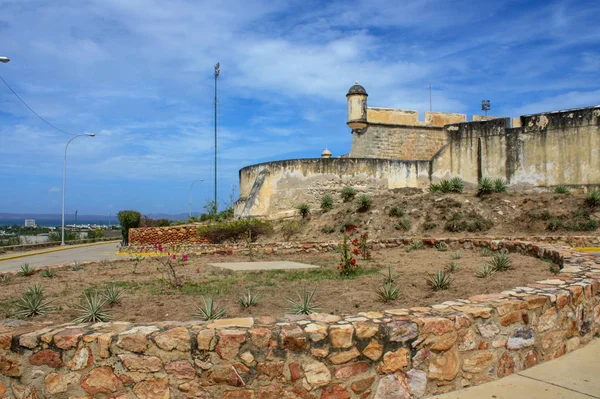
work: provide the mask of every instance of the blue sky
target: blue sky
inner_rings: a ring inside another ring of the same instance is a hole
[[[220,61],[220,201],[227,201],[241,167],[263,161],[316,156],[327,146],[336,157],[349,151],[352,136],[345,124],[347,89],[357,80],[368,89],[369,105],[419,110],[421,114],[429,109],[429,83],[433,86],[433,111],[479,113],[481,99],[491,99],[492,114],[514,117],[523,114],[600,104],[600,1],[399,1],[395,0],[333,1],[294,0],[284,1],[237,0],[214,2],[174,0],[0,0],[0,56],[9,56],[12,62],[0,65],[0,75],[43,117],[62,129],[75,134],[95,132],[96,138],[77,138],[68,148],[67,213],[108,214],[129,207],[145,213],[187,213],[190,182],[201,178],[205,181],[194,186],[194,208],[197,212],[213,194],[213,64]],[[69,137],[40,122],[0,83],[0,212],[60,213],[63,151]]]

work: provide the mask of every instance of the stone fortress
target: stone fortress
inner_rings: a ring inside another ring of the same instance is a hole
[[[320,158],[296,159],[268,162],[244,167],[239,171],[240,197],[235,206],[236,217],[255,217],[278,218],[294,215],[296,205],[304,201],[317,209],[320,197],[326,193],[337,196],[344,186],[353,186],[360,192],[371,193],[404,188],[426,189],[430,183],[455,176],[461,177],[466,183],[475,185],[482,177],[503,178],[513,187],[519,189],[546,189],[558,185],[587,189],[600,184],[600,106],[528,115],[512,118],[474,116],[470,122],[464,114],[426,112],[422,122],[417,111],[371,107],[366,106],[368,95],[364,87],[356,84],[347,92],[348,108],[347,125],[351,128],[352,144],[350,153],[334,158],[327,149]]]

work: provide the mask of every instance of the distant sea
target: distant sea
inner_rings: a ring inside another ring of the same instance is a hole
[[[56,218],[40,219],[33,218],[35,221],[37,226],[49,226],[53,227],[60,226],[62,222],[60,218]],[[105,219],[91,218],[90,219],[84,218],[77,218],[77,224],[87,224],[108,225],[108,215]],[[24,227],[24,219],[6,218],[0,218],[0,226],[3,226],[16,224]],[[65,225],[75,224],[75,218],[72,216],[69,217],[65,216]],[[118,220],[113,216],[110,221],[110,224],[113,225],[118,224]]]

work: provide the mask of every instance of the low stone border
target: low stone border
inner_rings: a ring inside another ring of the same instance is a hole
[[[165,322],[140,325],[124,322],[52,326],[4,319],[0,328],[0,398],[10,391],[15,398],[60,397],[175,398],[409,398],[441,393],[493,380],[557,357],[588,343],[600,328],[600,258],[564,247],[516,241],[498,241],[498,247],[526,249],[528,253],[557,260],[563,268],[557,276],[496,294],[474,296],[427,307],[361,313],[345,317],[334,315],[287,316],[282,320],[266,317],[218,320],[214,322]]]

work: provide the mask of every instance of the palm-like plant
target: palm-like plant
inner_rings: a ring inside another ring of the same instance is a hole
[[[28,263],[24,263],[20,265],[20,269],[17,273],[17,275],[21,276],[25,276],[25,277],[33,275],[35,273],[35,269]]]
[[[42,285],[35,284],[27,289],[19,299],[16,304],[17,310],[14,315],[16,318],[28,318],[40,315],[43,315],[53,310],[51,305],[52,301],[46,301],[45,298],[44,289]]]
[[[84,299],[76,308],[80,316],[73,320],[74,323],[90,323],[105,322],[113,318],[110,312],[103,307],[107,304],[107,300],[96,292],[87,290],[84,294]]]
[[[197,316],[206,321],[215,320],[223,318],[226,314],[226,309],[218,309],[217,305],[214,301],[213,296],[206,298],[203,295],[202,299],[205,306],[196,305],[198,312],[193,315]]]
[[[258,304],[259,295],[248,290],[243,296],[238,299],[238,303],[243,307],[247,308],[251,306],[257,306]]]
[[[385,302],[396,300],[400,294],[399,287],[395,286],[390,282],[385,283],[378,288],[377,293],[382,301]]]
[[[122,296],[124,295],[124,291],[113,284],[112,284],[105,287],[103,294],[107,304],[109,306],[121,304]]]
[[[427,283],[433,291],[437,291],[444,290],[448,289],[453,280],[451,278],[449,274],[442,270],[440,270],[433,274],[427,277]]]
[[[491,265],[487,264],[483,264],[475,273],[476,278],[486,278],[490,277],[496,273],[496,271]]]
[[[296,314],[303,314],[307,315],[315,312],[315,311],[320,309],[317,305],[312,303],[313,298],[316,291],[316,287],[310,292],[306,291],[308,290],[304,286],[302,294],[297,293],[298,297],[297,301],[288,297],[287,300],[291,306],[290,310]]]

